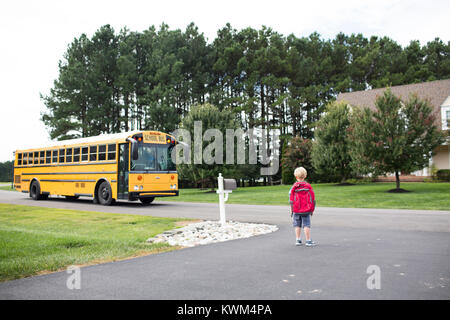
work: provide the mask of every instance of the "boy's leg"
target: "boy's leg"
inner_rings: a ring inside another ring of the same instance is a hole
[[[295,229],[296,239],[299,240],[301,235],[301,233],[302,221],[300,216],[296,214],[294,214],[292,218],[293,220],[293,226]]]
[[[301,229],[302,225],[300,216],[296,214],[294,214],[293,217],[293,226],[295,230],[296,238],[296,245],[301,245],[300,237],[301,235]]]
[[[301,236],[301,228],[299,227],[295,227],[295,232],[297,241],[298,240],[300,240]]]
[[[310,215],[306,215],[305,217],[302,217],[302,223],[305,235],[306,241],[312,240],[311,239],[310,234],[310,230],[311,222]]]
[[[304,225],[304,229],[306,240],[306,241],[305,245],[308,247],[314,246],[315,244],[312,240],[310,234],[311,221],[310,220],[310,215],[307,215],[305,218],[303,225]]]
[[[310,235],[310,227],[304,227],[304,231],[306,239],[306,241],[307,241],[311,240]]]

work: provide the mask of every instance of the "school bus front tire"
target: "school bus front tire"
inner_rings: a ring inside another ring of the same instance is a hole
[[[143,205],[149,205],[153,202],[154,198],[155,197],[144,197],[146,198],[142,197],[144,198],[139,198],[139,199]]]

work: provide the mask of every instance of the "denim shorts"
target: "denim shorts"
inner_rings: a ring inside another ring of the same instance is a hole
[[[293,226],[296,227],[306,227],[310,228],[311,226],[311,214],[304,215],[298,214],[293,214]]]

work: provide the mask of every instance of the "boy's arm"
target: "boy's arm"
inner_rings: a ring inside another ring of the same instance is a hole
[[[290,210],[291,218],[293,213],[292,206],[293,205],[292,192],[293,186],[292,186],[289,192],[289,196]]]
[[[312,186],[310,190],[311,191],[313,203],[314,205],[313,212],[310,214],[312,215],[315,210],[316,206],[316,204],[315,195]]]

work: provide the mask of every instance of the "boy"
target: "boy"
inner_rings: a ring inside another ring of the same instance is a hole
[[[315,197],[314,192],[310,184],[304,181],[307,175],[307,171],[303,167],[295,168],[294,175],[296,178],[297,182],[293,184],[289,192],[289,195],[291,207],[291,215],[293,218],[293,225],[295,229],[296,239],[296,246],[302,245],[301,238],[301,227],[303,227],[306,239],[305,245],[309,247],[313,246],[315,244],[311,239],[310,235],[311,217],[315,209]]]

